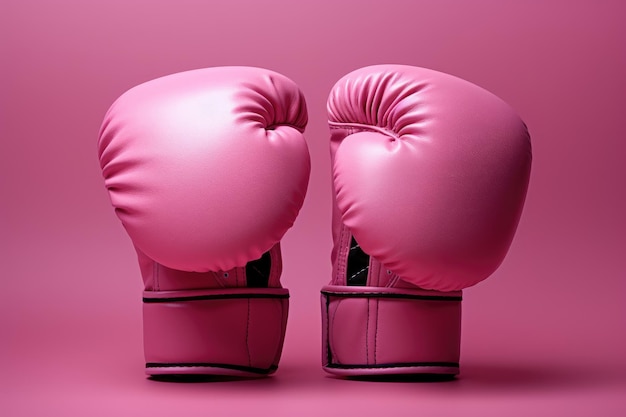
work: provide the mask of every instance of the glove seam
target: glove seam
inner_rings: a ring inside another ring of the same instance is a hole
[[[369,330],[370,310],[370,304],[369,299],[366,304],[367,304],[367,318],[366,323],[365,338],[366,356],[365,354],[366,362],[369,366]]]
[[[379,327],[378,323],[379,317],[379,303],[380,299],[375,299],[376,309],[375,325],[374,344],[374,363],[376,364],[378,363],[377,358],[377,353],[378,345],[377,341],[378,337],[378,331]]]
[[[276,294],[254,293],[246,293],[244,294],[234,294],[204,295],[173,297],[153,298],[147,297],[143,297],[143,303],[161,303],[184,302],[229,299],[259,299],[263,298],[270,299],[289,299],[289,294]]]
[[[213,363],[204,362],[194,363],[172,363],[148,362],[144,365],[149,369],[154,368],[220,368],[253,373],[258,374],[267,374],[277,369],[277,365],[273,364],[267,368],[249,367],[231,364]]]
[[[153,275],[154,285],[155,291],[160,291],[160,284],[159,280],[160,266],[156,261],[153,261],[153,266],[154,264],[153,271]]]
[[[338,305],[335,307],[335,311],[332,315],[332,321],[327,329],[328,346],[329,350],[329,363],[333,363],[334,356],[333,353],[335,350],[333,346],[331,346],[331,338],[330,331],[331,327],[334,327],[335,320],[337,315],[336,312],[339,306]],[[327,304],[327,314],[330,318],[330,298],[326,296]]]
[[[332,362],[327,365],[328,368],[360,369],[358,368],[369,369],[376,369],[399,368],[407,368],[430,367],[459,367],[459,362],[414,362],[400,363],[382,364],[380,365],[376,364],[372,365],[368,364],[358,364],[354,365],[350,364],[340,364]]]
[[[249,366],[252,366],[251,355],[250,350],[249,339],[250,319],[250,300],[248,297],[247,302],[247,313],[246,334],[246,349],[248,358],[248,362]]]
[[[431,301],[453,301],[458,302],[462,301],[462,296],[425,295],[395,293],[375,292],[343,292],[339,293],[326,291],[321,291],[322,294],[326,296],[332,296],[340,298],[394,298],[409,299]]]
[[[359,123],[341,123],[328,121],[329,129],[344,129],[351,130],[351,134],[364,131],[372,132],[376,132],[390,137],[395,140],[400,140],[401,138],[399,134],[395,132],[382,127],[372,125],[368,125]]]

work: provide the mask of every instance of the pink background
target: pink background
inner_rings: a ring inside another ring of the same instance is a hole
[[[626,415],[626,162],[626,40],[624,1],[381,1],[181,1],[129,0],[87,1],[3,0],[0,4],[0,260],[3,289],[0,305],[0,416],[60,415],[69,416],[153,415],[310,415],[621,416]],[[325,376],[320,367],[320,337],[319,288],[330,279],[330,178],[325,99],[334,82],[352,69],[377,63],[399,63],[422,66],[454,74],[485,87],[512,104],[527,122],[533,139],[534,163],[527,203],[515,241],[502,267],[488,280],[465,292],[461,378],[449,383],[348,381]],[[105,111],[115,98],[134,85],[162,75],[194,68],[223,65],[247,65],[271,68],[298,82],[308,99],[310,123],[306,133],[314,166],[309,191],[300,219],[284,239],[285,284],[291,291],[291,313],[282,364],[275,376],[262,380],[220,381],[179,384],[147,380],[143,373],[139,272],[132,247],[110,207],[96,159],[96,136]]]

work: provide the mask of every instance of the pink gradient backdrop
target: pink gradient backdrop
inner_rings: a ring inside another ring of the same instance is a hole
[[[621,1],[400,1],[309,1],[4,0],[0,4],[0,258],[3,292],[0,311],[0,416],[220,415],[324,415],[374,415],[557,416],[626,416],[626,163],[626,48],[625,3]],[[325,376],[320,368],[319,288],[330,279],[330,180],[325,98],[335,80],[355,68],[376,63],[403,63],[449,72],[483,86],[510,102],[527,122],[533,138],[534,166],[525,211],[509,256],[492,278],[465,292],[461,378],[446,383],[346,381]],[[291,291],[291,313],[283,359],[277,374],[269,379],[178,384],[149,381],[143,375],[139,273],[132,248],[109,204],[97,163],[95,142],[102,116],[113,100],[128,88],[158,76],[194,68],[220,65],[247,65],[271,68],[297,81],[308,99],[310,123],[306,133],[313,164],[309,193],[299,220],[284,240],[285,284]]]

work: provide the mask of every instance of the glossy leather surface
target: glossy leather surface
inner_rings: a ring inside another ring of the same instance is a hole
[[[144,283],[144,348],[148,374],[267,374],[275,371],[281,353],[288,312],[288,293],[281,285],[282,262],[279,241],[295,220],[304,200],[310,171],[309,156],[303,133],[307,120],[306,104],[298,86],[282,75],[265,69],[246,67],[217,67],[178,73],[144,83],[125,92],[107,111],[100,133],[98,150],[106,186],[116,213],[134,243]],[[255,271],[254,283],[248,280],[246,267],[263,256],[267,271]]]
[[[334,226],[335,243],[342,224],[348,228],[364,250],[406,281],[423,288],[444,291],[459,290],[475,284],[490,275],[501,263],[513,238],[521,213],[528,183],[531,163],[531,145],[526,126],[509,105],[491,93],[473,84],[447,74],[421,68],[395,65],[367,67],[348,74],[335,85],[328,100],[328,107],[336,207]]]
[[[293,223],[303,202],[310,170],[309,156],[303,133],[307,120],[305,100],[297,86],[284,76],[267,70],[245,67],[218,67],[173,74],[134,87],[121,96],[107,112],[101,129],[98,147],[105,183],[118,216],[138,249],[150,258],[170,268],[198,272],[228,270],[259,257],[277,243]]]
[[[333,276],[322,297],[324,366],[330,372],[356,375],[376,373],[458,373],[460,333],[460,299],[456,303],[444,303],[448,309],[433,310],[425,301],[401,302],[389,296],[358,298],[344,293],[356,271],[368,277],[361,286],[351,286],[353,292],[404,293],[426,290],[448,294],[454,294],[485,279],[500,265],[510,246],[521,214],[529,179],[532,156],[530,138],[524,123],[511,107],[493,94],[471,83],[450,75],[426,69],[399,65],[379,65],[356,70],[339,80],[331,91],[327,104],[331,139],[330,143],[334,193],[333,216]],[[357,248],[370,257],[362,268],[350,268],[350,255]],[[431,362],[454,363],[458,366],[425,367],[412,366]],[[379,348],[372,351],[374,340]]]

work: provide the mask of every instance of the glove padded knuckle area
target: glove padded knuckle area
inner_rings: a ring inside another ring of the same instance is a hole
[[[310,170],[309,154],[302,133],[307,122],[306,104],[298,87],[288,78],[268,70],[246,67],[218,67],[178,73],[147,82],[126,92],[110,108],[103,123],[98,144],[100,160],[112,204],[136,247],[156,261],[170,268],[200,272],[231,269],[259,257],[277,243],[292,225],[304,201]]]
[[[346,225],[365,251],[407,281],[423,288],[444,291],[458,290],[475,284],[488,277],[501,263],[511,243],[520,218],[528,184],[532,157],[529,135],[525,125],[509,105],[493,94],[469,82],[450,75],[422,68],[397,65],[382,65],[359,69],[347,75],[336,84],[329,97],[328,106],[336,212],[341,224]]]

